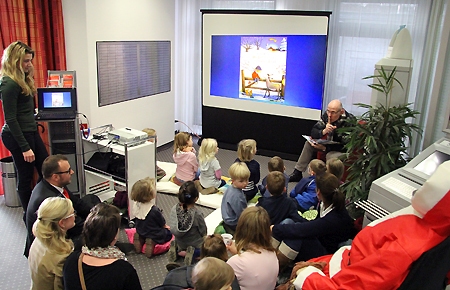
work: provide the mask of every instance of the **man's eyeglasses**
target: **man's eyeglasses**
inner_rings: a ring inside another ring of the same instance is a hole
[[[67,219],[71,217],[76,216],[76,210],[73,210],[75,211],[71,214],[63,218],[63,219]]]
[[[342,111],[335,111],[327,110],[326,112],[329,114],[333,115],[338,114]]]
[[[70,174],[70,173],[72,170],[72,168],[68,167],[70,168],[66,171],[56,172],[53,174]]]

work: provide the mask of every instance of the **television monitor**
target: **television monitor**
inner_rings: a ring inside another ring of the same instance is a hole
[[[399,173],[401,175],[420,184],[422,184],[434,173],[438,166],[446,161],[450,160],[450,139],[442,138],[424,150],[411,160],[407,165],[403,167]]]
[[[37,88],[38,98],[38,113],[35,118],[39,120],[58,119],[72,119],[76,117],[77,111],[77,97],[76,88]]]

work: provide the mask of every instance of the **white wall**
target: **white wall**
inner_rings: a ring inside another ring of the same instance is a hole
[[[116,128],[128,127],[141,130],[146,127],[151,127],[157,130],[158,138],[158,146],[173,141],[174,123],[174,50],[175,28],[175,5],[174,0],[134,0],[130,1],[118,0],[62,0],[63,7],[67,62],[67,70],[76,70],[79,113],[84,113],[89,119],[91,128],[111,123]],[[171,92],[146,97],[101,107],[98,106],[97,74],[96,59],[96,41],[120,41],[171,40],[172,56],[172,68]]]

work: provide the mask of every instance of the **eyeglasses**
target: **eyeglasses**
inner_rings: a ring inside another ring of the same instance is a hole
[[[338,114],[342,111],[332,111],[327,109],[326,111],[327,113],[333,115]]]
[[[76,216],[76,210],[73,210],[75,211],[71,214],[63,218],[63,219],[67,219],[71,217]]]
[[[69,169],[66,171],[56,172],[53,174],[71,174],[69,173],[73,170],[72,169],[70,166]]]

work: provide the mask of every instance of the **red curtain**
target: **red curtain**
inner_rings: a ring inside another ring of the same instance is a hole
[[[66,70],[66,60],[63,17],[62,6],[62,0],[0,0],[0,51],[2,55],[4,49],[11,43],[18,40],[28,44],[35,52],[35,57],[33,61],[36,87],[45,87],[47,80],[47,70]],[[9,151],[1,143],[0,150],[0,159],[10,155]],[[0,111],[0,128],[4,123],[3,108]],[[41,135],[45,144],[48,144],[48,137],[45,133]]]

